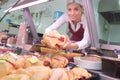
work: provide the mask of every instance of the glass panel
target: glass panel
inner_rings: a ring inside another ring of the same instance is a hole
[[[88,24],[88,29],[90,34],[91,42],[91,48],[97,48],[95,49],[100,48],[99,44],[97,43],[99,43],[98,38],[96,27],[95,18],[93,9],[92,2],[91,0],[82,0],[84,8],[85,14]]]
[[[94,11],[96,22],[98,35],[99,41],[99,43],[103,44],[112,45],[120,45],[120,35],[119,37],[120,33],[120,0],[92,0],[92,4],[94,9]]]

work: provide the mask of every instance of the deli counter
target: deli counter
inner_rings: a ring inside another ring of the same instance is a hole
[[[82,0],[83,6],[84,6],[85,14],[87,17],[87,21],[88,23],[91,42],[91,46],[88,48],[81,50],[72,50],[68,51],[64,49],[53,49],[42,44],[40,40],[43,40],[44,33],[38,33],[38,31],[37,31],[33,20],[31,20],[35,18],[31,15],[29,8],[31,6],[28,6],[24,8],[23,9],[24,16],[28,23],[22,22],[18,25],[18,34],[12,34],[5,30],[0,32],[0,76],[1,80],[4,80],[11,79],[13,80],[12,77],[14,77],[14,80],[19,80],[23,79],[23,78],[27,80],[49,80],[47,79],[54,80],[85,80],[120,80],[120,55],[119,57],[120,51],[119,40],[120,40],[117,34],[119,34],[119,15],[118,17],[119,10],[118,5],[119,7],[119,0],[114,1],[110,0]],[[13,11],[15,11],[16,7],[20,5],[24,5],[28,2],[27,1],[23,2],[25,4],[19,3],[21,4],[15,4],[9,9],[5,10],[5,14],[1,19],[0,23],[1,22],[7,14]],[[44,17],[48,19],[51,16],[48,9],[45,9],[40,11],[40,15],[39,16],[40,18]],[[50,3],[51,3],[58,0],[47,0],[49,4]],[[113,3],[114,4],[112,10],[108,5],[112,4]],[[30,0],[30,2],[38,1],[39,2],[39,0]],[[42,2],[35,4],[33,5],[41,4]],[[49,12],[45,13],[46,10]],[[20,79],[17,78],[19,77]]]

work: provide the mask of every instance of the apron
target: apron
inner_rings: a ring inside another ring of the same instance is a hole
[[[75,32],[72,30],[71,25],[72,24],[68,23],[68,27],[70,32],[71,32],[72,35],[70,39],[73,41],[81,41],[83,37],[84,32],[83,25],[84,24],[80,24],[80,26],[79,30],[78,30]]]
[[[84,32],[83,25],[84,24],[80,24],[80,26],[79,30],[78,30],[75,32],[72,30],[71,25],[72,24],[68,23],[68,28],[70,32],[72,35],[70,39],[72,41],[81,41],[83,37]],[[66,49],[66,53],[72,53],[74,49]]]

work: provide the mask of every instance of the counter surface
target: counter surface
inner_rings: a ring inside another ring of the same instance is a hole
[[[99,79],[102,80],[120,80],[120,78],[116,78],[109,76],[108,76],[104,74],[100,71],[90,70],[88,70],[89,72],[99,75]]]

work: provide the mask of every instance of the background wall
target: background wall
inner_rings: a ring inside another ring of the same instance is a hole
[[[30,7],[29,6],[31,13],[32,17],[33,15],[33,19],[37,32],[40,33],[44,33],[45,29],[46,28],[50,26],[54,21],[53,16],[54,18],[54,13],[55,11],[59,11],[66,12],[66,0],[53,0],[53,1],[45,3],[40,4]],[[111,25],[98,13],[98,9],[100,0],[90,0],[92,1],[95,15],[96,22],[98,35],[99,39],[110,42],[113,42],[120,43],[120,38],[119,36],[120,32],[119,34],[120,27],[119,27],[120,25]],[[16,11],[15,11],[8,14],[0,24],[0,31],[7,29],[8,23],[7,24],[6,19],[11,19],[12,23],[19,24],[22,22],[25,22],[25,17],[22,11],[20,10]],[[17,1],[15,0],[8,0],[10,1],[6,3],[2,6],[1,7],[0,12],[0,16],[1,18],[4,14],[4,12],[3,11],[7,9],[11,6]],[[63,26],[63,27],[59,29],[59,32],[64,34],[65,33],[67,32],[67,24],[66,24],[64,25]],[[10,29],[10,33],[12,33],[17,34],[18,30],[18,29],[11,27]]]
[[[116,24],[112,25],[114,24],[110,24],[99,14],[98,10],[99,12],[98,8],[99,10],[99,4],[100,0],[92,0],[92,4],[93,4],[94,11],[96,22],[97,29],[99,40],[102,40],[108,43],[120,44],[120,36],[119,38],[120,30],[120,24]],[[113,4],[112,7],[114,7]],[[106,6],[105,4],[104,6]]]
[[[50,26],[54,21],[54,12],[57,11],[66,12],[66,0],[52,0],[54,1],[44,3],[29,7],[31,14],[32,15],[35,26],[38,33],[44,33],[45,29],[46,28]],[[11,19],[12,23],[19,24],[19,26],[21,22],[25,22],[26,21],[25,18],[24,14],[21,10],[17,10],[17,11],[12,12],[6,16],[2,22],[0,24],[0,29],[1,31],[7,29],[8,23],[7,24],[6,19]],[[61,33],[65,33],[67,31],[66,29],[66,25],[67,24],[63,25],[63,27],[59,29],[60,34]],[[8,9],[10,5],[8,4],[13,3],[14,3],[13,0],[9,0],[11,1],[7,2],[4,6],[4,9]],[[18,31],[19,30],[11,27],[10,29],[10,33],[16,33],[16,35]],[[3,12],[3,10],[1,10],[2,15],[1,13],[0,16],[3,16],[4,13]],[[8,5],[8,7],[5,6]],[[15,1],[17,0],[14,0]]]

